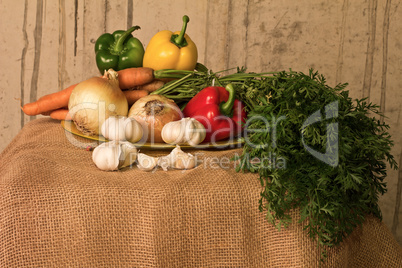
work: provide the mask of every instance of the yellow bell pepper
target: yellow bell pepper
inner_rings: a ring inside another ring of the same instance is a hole
[[[143,60],[143,66],[151,68],[154,70],[168,69],[183,70],[194,70],[198,59],[198,52],[195,44],[185,32],[189,18],[188,16],[183,16],[183,26],[181,31],[173,32],[166,30],[161,31],[152,37],[146,48]]]

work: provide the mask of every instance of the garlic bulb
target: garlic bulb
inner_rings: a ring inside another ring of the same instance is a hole
[[[109,142],[103,143],[98,146],[93,150],[92,157],[93,161],[98,168],[102,170],[108,171],[112,171],[117,170],[124,167],[129,166],[136,161],[137,155],[137,150],[135,146],[129,142],[125,141],[111,141]]]
[[[134,143],[139,141],[143,136],[143,129],[140,123],[135,120],[134,118],[130,118],[122,116],[112,116],[105,120],[105,121],[102,125],[101,129],[101,133],[105,138],[109,140],[120,141],[128,141]]]
[[[157,167],[158,163],[158,158],[156,157],[149,156],[143,153],[138,153],[137,158],[137,167],[141,170],[145,171],[149,171],[153,170]]]
[[[206,134],[206,130],[204,126],[200,122],[193,118],[187,117],[180,120],[167,123],[162,129],[161,136],[164,142],[171,144],[188,144],[194,146],[202,142],[205,138]]]
[[[191,169],[195,167],[196,165],[196,160],[194,156],[192,154],[183,152],[178,144],[176,147],[172,150],[170,154],[166,156],[160,157],[158,161],[158,165],[165,171],[166,171],[171,168],[174,169]]]

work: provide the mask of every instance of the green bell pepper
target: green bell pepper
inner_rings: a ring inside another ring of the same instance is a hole
[[[104,33],[97,39],[95,44],[96,62],[98,68],[101,74],[103,75],[105,71],[111,68],[116,71],[128,68],[137,67],[142,67],[144,53],[145,51],[142,43],[136,38],[132,36],[132,32],[141,28],[138,26],[134,26],[126,31],[118,30],[112,33]]]

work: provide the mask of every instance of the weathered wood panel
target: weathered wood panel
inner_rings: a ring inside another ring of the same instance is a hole
[[[306,72],[312,67],[324,74],[331,85],[348,82],[351,96],[357,98],[368,97],[370,101],[381,105],[395,143],[393,153],[402,166],[401,140],[402,86],[402,26],[400,22],[402,15],[401,1],[382,0],[292,1],[245,1],[223,0],[211,1],[169,0],[165,1],[151,0],[105,0],[101,1],[85,0],[0,0],[0,60],[1,64],[0,81],[0,151],[5,147],[31,117],[25,116],[20,110],[20,105],[34,100],[43,95],[60,90],[72,84],[98,74],[95,62],[93,47],[96,39],[100,34],[137,25],[142,28],[134,33],[146,45],[156,32],[166,29],[181,30],[181,16],[187,14],[190,18],[188,33],[199,48],[199,61],[215,71],[241,66],[247,67],[249,71],[274,71],[291,69]],[[402,212],[401,208],[402,178],[401,171],[389,170],[388,193],[381,199],[384,221],[402,244]]]

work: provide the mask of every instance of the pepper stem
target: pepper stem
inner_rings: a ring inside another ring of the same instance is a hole
[[[219,107],[220,107],[220,111],[223,115],[228,116],[232,115],[232,111],[235,99],[235,90],[232,84],[230,83],[226,85],[225,89],[229,92],[229,96],[227,101],[226,102],[222,102]]]
[[[173,35],[171,41],[179,47],[183,47],[187,45],[187,42],[184,37],[186,31],[187,25],[189,21],[189,17],[186,15],[184,15],[183,18],[183,25],[181,31],[179,35]]]
[[[122,51],[123,50],[123,46],[124,42],[131,33],[136,30],[140,29],[140,27],[138,26],[134,26],[130,28],[119,37],[115,44],[114,48],[114,52],[118,53]]]

